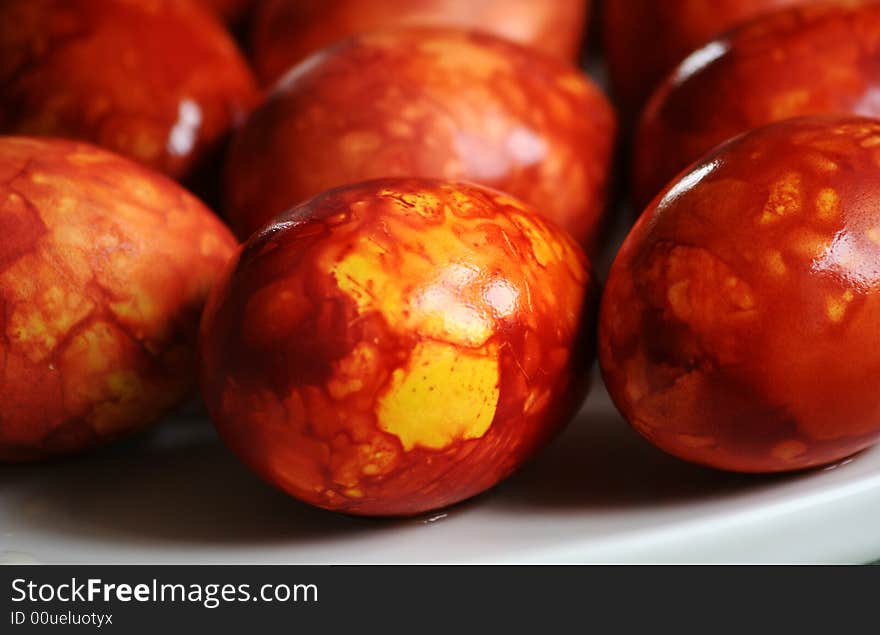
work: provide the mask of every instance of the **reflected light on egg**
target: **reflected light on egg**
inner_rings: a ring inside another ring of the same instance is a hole
[[[498,279],[492,282],[486,289],[483,296],[486,303],[492,307],[497,317],[502,318],[508,317],[516,312],[518,305],[519,293],[511,284],[504,280]]]
[[[420,313],[442,323],[444,328],[452,332],[457,332],[462,339],[476,345],[481,345],[492,336],[494,329],[491,317],[469,303],[459,290],[468,287],[476,281],[479,272],[473,268],[463,264],[454,263],[442,269],[440,274],[433,283],[417,291],[413,296],[413,304]]]
[[[544,140],[540,136],[530,129],[523,127],[517,127],[510,135],[507,140],[508,149],[513,156],[524,165],[531,165],[544,159],[547,151],[547,146]]]
[[[676,69],[673,81],[675,83],[679,83],[684,81],[695,75],[727,53],[730,49],[729,42],[722,40],[717,40],[709,43],[693,52],[686,58],[681,63]]]
[[[460,162],[475,181],[491,181],[502,178],[510,171],[511,163],[508,157],[497,144],[488,142],[484,135],[487,129],[482,129],[478,135],[468,132],[460,132],[454,135],[454,146],[456,154],[461,158]],[[459,171],[456,163],[452,163],[454,173]],[[456,173],[448,174],[448,178],[456,178]]]
[[[825,273],[844,280],[851,285],[866,290],[880,283],[880,269],[869,252],[875,250],[876,246],[869,242],[867,238],[862,239],[869,244],[862,244],[860,239],[848,232],[842,231],[836,234],[832,242],[821,256],[814,261],[811,268],[814,273]]]
[[[724,143],[647,207],[617,253],[604,289],[598,339],[603,377],[612,399],[633,427],[661,449],[682,459],[725,470],[760,473],[798,470],[839,461],[879,441],[880,353],[875,329],[880,317],[880,218],[880,170],[875,149],[880,141],[880,121],[839,115],[795,118],[753,130]]]
[[[876,116],[876,113],[880,112],[880,87],[876,86],[867,86],[865,91],[861,98],[857,100],[852,109],[852,113],[869,117]]]
[[[661,200],[658,206],[662,208],[689,192],[709,175],[718,168],[720,162],[716,160],[700,166],[685,175],[672,185]]]
[[[170,132],[167,145],[168,152],[177,156],[187,155],[194,148],[202,121],[202,113],[198,104],[190,99],[183,99],[179,105],[178,118]]]
[[[332,189],[302,204],[281,221],[249,239],[204,311],[200,341],[202,387],[206,405],[223,440],[258,474],[296,498],[321,508],[357,515],[406,516],[444,507],[475,495],[503,480],[538,451],[573,417],[587,389],[593,350],[582,335],[592,333],[595,286],[586,256],[569,235],[508,194],[471,184],[409,178],[386,178]]]
[[[357,35],[312,55],[286,75],[234,136],[226,157],[224,206],[228,220],[242,239],[292,205],[336,186],[395,175],[441,178],[448,181],[470,181],[500,190],[531,204],[591,250],[601,230],[616,117],[605,96],[574,66],[560,63],[502,39],[478,32],[413,26]]]

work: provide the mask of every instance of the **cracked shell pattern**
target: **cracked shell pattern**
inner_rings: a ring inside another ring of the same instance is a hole
[[[195,339],[200,311],[209,289],[236,248],[234,239],[214,215],[178,185],[136,164],[92,146],[68,141],[3,136],[0,140],[0,225],[4,232],[0,252],[0,461],[32,460],[84,450],[151,423],[188,394],[195,383]]]
[[[225,208],[233,229],[243,239],[281,212],[329,188],[373,178],[409,176],[471,181],[507,192],[537,208],[588,248],[593,244],[603,211],[616,119],[604,95],[579,70],[492,36],[456,30],[411,28],[362,35],[316,54],[285,77],[263,105],[256,109],[234,139],[226,163]]]
[[[368,515],[409,515],[455,503],[479,493],[505,478],[542,446],[569,420],[584,397],[592,354],[593,307],[596,294],[583,252],[567,235],[542,221],[533,211],[503,193],[476,186],[417,179],[387,179],[338,188],[297,207],[249,240],[227,278],[211,295],[201,326],[202,392],[212,418],[225,441],[256,472],[297,498],[329,510]]]
[[[606,384],[617,406],[632,425],[658,447],[681,458],[719,468],[747,472],[776,472],[817,466],[840,460],[873,444],[880,436],[880,351],[876,330],[880,321],[880,121],[852,117],[815,117],[790,120],[753,131],[720,147],[664,191],[639,219],[613,264],[602,301],[599,340],[600,360]]]

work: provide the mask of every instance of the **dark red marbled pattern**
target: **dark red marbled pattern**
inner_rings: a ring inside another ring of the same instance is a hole
[[[750,132],[708,155],[647,208],[614,261],[602,300],[599,340],[600,359],[606,384],[616,404],[631,424],[657,446],[681,458],[720,468],[748,472],[775,472],[817,466],[841,459],[875,443],[880,435],[880,354],[877,328],[880,323],[880,121],[849,117],[822,117],[790,120]]]
[[[759,15],[791,5],[826,1],[822,0],[694,0],[608,0],[603,6],[602,34],[603,46],[614,94],[628,120],[636,115],[653,90],[676,65],[694,50],[722,32]]]
[[[0,133],[68,137],[95,143],[191,184],[201,185],[228,131],[244,117],[256,98],[256,82],[232,39],[216,18],[192,2],[172,0],[4,0],[0,5]]]
[[[655,93],[643,113],[634,146],[633,187],[635,200],[640,207],[651,199],[678,173],[722,141],[756,127],[795,116],[842,113],[870,116],[880,115],[880,2],[846,1],[791,8],[765,16],[731,31],[682,63]]]
[[[343,38],[360,33],[403,25],[446,26],[480,29],[534,48],[567,61],[575,61],[580,50],[590,3],[586,0],[263,0],[256,11],[251,36],[252,58],[259,77],[268,85],[310,54]]]
[[[505,194],[476,186],[409,179],[388,179],[335,189],[299,206],[250,239],[228,275],[211,296],[201,325],[202,391],[211,416],[225,441],[254,471],[301,500],[330,510],[369,515],[409,515],[451,504],[487,490],[522,464],[568,421],[583,398],[592,355],[594,287],[582,250],[563,232],[543,222],[533,211]]]
[[[387,176],[413,176],[472,181],[503,190],[529,203],[588,247],[593,244],[603,212],[616,119],[603,94],[577,69],[496,37],[457,30],[412,28],[362,35],[316,54],[283,80],[264,104],[255,110],[233,141],[226,161],[225,208],[232,227],[243,238],[289,207],[333,186]]]

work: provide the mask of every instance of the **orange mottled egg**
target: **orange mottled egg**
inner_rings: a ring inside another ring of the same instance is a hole
[[[880,65],[880,3],[851,0],[790,8],[754,20],[705,45],[683,61],[653,95],[641,117],[634,150],[633,185],[639,206],[653,198],[675,175],[718,144],[741,132],[796,116],[843,113],[870,116],[880,115],[880,75],[876,72]]]
[[[212,293],[201,326],[202,393],[211,415],[226,443],[259,474],[297,498],[325,509],[363,515],[408,515],[452,504],[480,493],[512,473],[564,425],[583,399],[592,352],[592,276],[581,249],[565,234],[507,195],[477,186],[418,179],[385,179],[347,186],[326,192],[284,214],[250,239],[224,281]]]
[[[152,422],[187,395],[195,382],[195,339],[200,312],[208,291],[235,250],[235,239],[211,212],[178,185],[132,162],[89,145],[69,141],[0,136],[0,301],[0,361],[0,460],[15,461],[36,459],[87,449]]]
[[[472,181],[502,190],[530,203],[588,247],[593,240],[603,208],[616,119],[603,94],[575,68],[492,36],[459,30],[410,28],[358,36],[314,55],[287,75],[235,136],[227,159],[225,196],[227,216],[240,237],[246,237],[277,214],[329,188],[373,178],[410,176]]]
[[[789,5],[811,3],[825,0],[684,0],[611,0],[603,4],[602,39],[614,93],[627,115],[635,115],[654,89],[669,71],[690,53],[718,34],[749,19]]]
[[[550,55],[574,62],[580,50],[590,2],[584,0],[368,0],[262,0],[257,9],[250,37],[253,63],[262,82],[270,83],[313,52],[350,35],[401,25],[450,26],[480,29],[540,50]]]
[[[186,183],[205,189],[218,161],[217,155],[229,130],[242,120],[256,98],[256,82],[232,39],[215,17],[193,2],[174,0],[3,0],[0,4],[0,133],[67,137],[91,142],[136,160]]]
[[[599,338],[600,359],[607,386],[617,406],[633,426],[657,446],[681,458],[719,468],[748,472],[775,472],[816,466],[843,459],[880,439],[880,350],[877,333],[880,322],[880,121],[854,117],[830,116],[789,120],[752,131],[710,153],[660,195],[638,221],[613,264],[602,301]]]

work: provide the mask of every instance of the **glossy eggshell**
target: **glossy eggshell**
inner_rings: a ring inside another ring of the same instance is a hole
[[[614,94],[628,118],[636,114],[655,88],[674,67],[690,53],[720,33],[757,16],[784,7],[797,4],[807,4],[815,0],[680,0],[611,0],[604,3],[602,13],[602,41]]]
[[[576,61],[586,25],[589,1],[583,0],[555,0],[548,2],[529,0],[369,0],[263,0],[256,11],[251,36],[252,59],[258,75],[264,83],[271,83],[313,52],[351,35],[403,25],[446,26],[480,29],[569,61]]]
[[[201,183],[230,128],[244,117],[256,98],[255,80],[231,38],[216,18],[194,3],[175,0],[4,0],[0,5],[0,133],[65,137],[91,142],[134,159],[179,180]]]
[[[791,120],[753,131],[725,145],[701,161],[645,210],[614,262],[603,297],[600,321],[600,359],[607,387],[622,413],[638,431],[663,450],[685,459],[724,469],[748,472],[775,472],[816,466],[842,459],[874,443],[880,436],[880,348],[877,344],[880,319],[880,122],[860,118],[822,117]]]
[[[0,460],[23,461],[84,450],[151,423],[189,394],[195,382],[195,338],[201,309],[208,291],[235,250],[235,239],[211,212],[178,185],[132,162],[89,145],[60,140],[0,137],[0,285],[0,361]]]
[[[325,509],[363,515],[409,515],[455,503],[490,488],[522,464],[570,419],[585,394],[588,368],[591,362],[594,291],[583,253],[569,237],[505,194],[476,186],[427,180],[389,179],[333,189],[296,208],[250,239],[227,277],[211,295],[201,326],[202,391],[208,409],[225,442],[256,472],[297,498]]]
[[[281,81],[267,101],[254,111],[231,144],[226,166],[225,197],[227,217],[240,237],[246,237],[281,212],[329,188],[372,178],[411,176],[472,181],[506,191],[531,204],[586,245],[593,241],[605,203],[605,193],[615,128],[615,116],[603,94],[579,70],[493,36],[457,30],[409,28],[359,36],[316,54]]]
[[[756,127],[795,116],[838,113],[879,116],[880,64],[880,3],[846,2],[789,8],[749,23],[708,44],[685,60],[653,96],[642,116],[634,150],[633,178],[636,202],[643,206],[678,173],[722,141]]]

